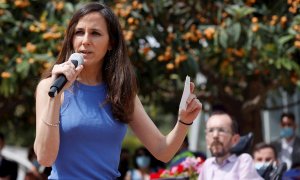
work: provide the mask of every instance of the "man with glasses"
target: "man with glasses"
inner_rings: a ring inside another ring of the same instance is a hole
[[[239,180],[243,179],[260,180],[262,179],[255,169],[252,157],[248,154],[242,154],[239,156],[230,153],[230,149],[236,144],[238,143],[240,137],[238,133],[238,128],[237,124],[230,115],[225,112],[221,111],[215,111],[209,118],[206,123],[206,140],[207,146],[211,153],[212,157],[208,158],[203,165],[202,170],[199,176],[199,180],[215,180],[230,179]]]

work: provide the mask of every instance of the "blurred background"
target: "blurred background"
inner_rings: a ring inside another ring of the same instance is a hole
[[[189,75],[196,85],[195,93],[203,104],[203,111],[191,128],[189,135],[190,145],[192,150],[206,151],[204,135],[204,124],[211,110],[215,107],[222,106],[235,116],[239,123],[241,134],[254,131],[254,142],[264,141],[269,142],[279,136],[280,114],[285,111],[295,112],[296,120],[300,125],[300,113],[299,109],[300,99],[299,89],[300,85],[300,0],[208,0],[204,1],[190,0],[116,0],[114,1],[100,1],[109,5],[118,16],[122,26],[127,45],[130,58],[135,68],[139,84],[139,95],[146,109],[150,116],[163,133],[167,133],[175,125],[177,118],[177,113],[186,75]],[[34,143],[35,129],[35,88],[40,79],[41,75],[46,69],[51,68],[60,50],[65,29],[72,14],[82,3],[91,2],[87,0],[0,0],[0,131],[4,133],[6,138],[5,152],[19,152],[20,148],[22,156],[26,157],[28,149]],[[123,145],[133,151],[140,143],[129,129]]]

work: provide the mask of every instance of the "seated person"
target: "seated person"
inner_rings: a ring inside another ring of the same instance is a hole
[[[13,180],[17,179],[18,173],[18,164],[15,162],[7,159],[3,156],[2,156],[1,152],[5,145],[5,139],[4,134],[0,132],[0,179],[8,179]]]
[[[238,133],[238,129],[237,122],[227,113],[223,111],[215,111],[209,118],[206,123],[206,140],[207,146],[213,156],[209,158],[204,162],[202,169],[199,176],[199,180],[212,180],[233,179],[237,180],[242,179],[261,180],[262,178],[257,172],[254,166],[252,157],[248,154],[244,153],[238,156],[230,152],[231,148],[238,143],[240,137]]]
[[[278,163],[277,157],[277,153],[275,147],[270,144],[269,144],[262,142],[255,145],[252,153],[255,165],[255,167],[260,175],[265,178],[270,175],[271,171],[275,168]]]
[[[289,112],[285,113],[282,113],[280,120],[281,129],[280,134],[280,138],[270,143],[276,148],[276,150],[278,154],[278,159],[280,163],[285,162],[287,163],[287,169],[290,169],[293,165],[300,161],[300,137],[296,135],[297,125],[296,120],[294,114]]]
[[[150,179],[151,165],[151,155],[149,151],[143,146],[137,148],[134,153],[133,158],[134,169],[128,170],[125,177],[125,180],[146,180]]]

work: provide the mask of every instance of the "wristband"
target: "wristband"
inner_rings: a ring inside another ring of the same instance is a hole
[[[183,122],[183,121],[179,119],[178,121],[183,124],[188,126],[193,124],[193,122],[189,123]]]

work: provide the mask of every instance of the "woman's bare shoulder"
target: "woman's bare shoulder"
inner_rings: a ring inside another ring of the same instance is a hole
[[[37,91],[41,90],[46,91],[44,90],[49,90],[49,89],[51,85],[52,81],[51,77],[43,79],[38,83],[36,91],[37,89]]]

